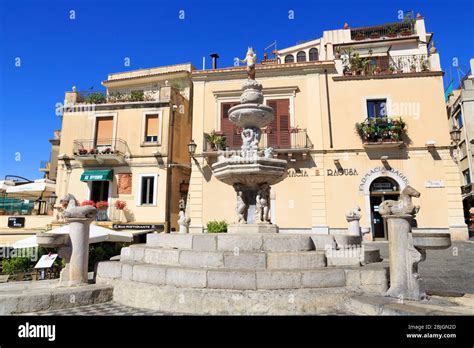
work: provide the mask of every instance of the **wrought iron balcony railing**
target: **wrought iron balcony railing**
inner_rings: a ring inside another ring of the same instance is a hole
[[[431,71],[431,67],[429,57],[423,54],[413,55],[406,55],[394,56],[390,55],[379,57],[361,57],[353,54],[349,57],[343,57],[344,74],[345,76],[362,75],[385,75],[426,72]]]
[[[127,144],[124,140],[117,138],[111,139],[92,139],[74,140],[74,146],[73,151],[75,156],[79,158],[82,157],[94,157],[98,158],[103,157],[124,156],[127,151]]]
[[[276,150],[304,150],[313,148],[313,145],[308,136],[306,129],[293,128],[293,129],[282,131],[278,131],[267,129],[263,129],[259,145],[260,149],[271,147]],[[224,149],[218,148],[221,146],[216,146],[206,141],[204,150],[205,152],[221,150],[240,150],[242,143],[241,141],[236,141],[236,139],[240,140],[240,131],[237,129],[235,134],[233,134],[232,141],[226,141],[226,145]]]
[[[408,21],[398,22],[392,23],[376,26],[364,27],[351,29],[351,40],[358,40],[377,39],[383,37],[390,37],[392,38],[400,36],[407,36],[415,34],[415,20],[410,20]]]

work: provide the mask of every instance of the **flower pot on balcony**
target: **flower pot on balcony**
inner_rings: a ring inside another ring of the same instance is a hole
[[[380,34],[376,33],[371,33],[370,36],[371,39],[378,39],[380,38]]]
[[[359,41],[365,39],[365,36],[361,34],[359,34],[355,36],[354,39],[355,40]]]
[[[392,38],[394,38],[398,36],[397,33],[389,33],[385,36]]]
[[[405,31],[401,32],[401,35],[404,36],[408,36],[412,35],[412,32],[410,31]]]

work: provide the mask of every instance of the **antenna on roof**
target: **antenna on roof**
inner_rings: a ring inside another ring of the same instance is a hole
[[[274,47],[274,51],[278,50],[277,49],[277,42],[275,39],[272,43],[265,48],[264,47],[264,51],[266,51],[272,47],[273,45]]]

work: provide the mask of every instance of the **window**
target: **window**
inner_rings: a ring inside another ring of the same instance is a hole
[[[303,51],[301,51],[297,53],[297,62],[306,62],[306,53]]]
[[[156,181],[155,183],[157,176],[155,175],[142,175],[140,180],[140,205],[154,205],[156,201],[155,200],[155,191]]]
[[[226,102],[221,104],[221,131],[226,139],[226,146],[232,149],[239,149],[242,145],[242,140],[239,128],[232,123],[229,119],[228,113],[230,108],[234,106],[240,104],[237,102]]]
[[[461,129],[463,126],[463,118],[461,112],[459,112],[455,117],[456,122],[458,129]]]
[[[267,105],[273,108],[275,113],[275,117],[273,121],[266,127],[265,132],[268,133],[267,144],[270,148],[271,147],[278,149],[291,149],[290,124],[290,99],[273,99],[267,101]]]
[[[158,115],[156,114],[148,114],[150,115],[146,115],[145,132],[145,142],[157,142],[158,140]]]
[[[467,185],[471,183],[470,175],[469,170],[470,169],[467,169],[462,172],[464,181],[464,185]]]
[[[285,57],[285,63],[293,63],[294,61],[294,56],[291,54],[287,55]]]
[[[374,118],[387,117],[386,103],[386,99],[377,99],[373,100],[367,100],[367,112],[368,118]]]
[[[317,61],[319,58],[318,54],[318,50],[315,48],[311,48],[309,51],[309,61]]]

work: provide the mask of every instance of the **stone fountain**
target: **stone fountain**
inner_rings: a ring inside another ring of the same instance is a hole
[[[271,223],[270,213],[270,194],[271,186],[281,181],[286,177],[287,169],[287,160],[273,158],[273,148],[267,148],[261,151],[258,146],[261,136],[261,129],[271,123],[275,116],[272,108],[263,104],[262,85],[255,80],[255,71],[256,55],[250,47],[245,58],[242,62],[246,62],[248,79],[244,82],[240,99],[241,104],[232,107],[229,111],[229,120],[243,129],[241,135],[243,143],[240,151],[227,153],[219,156],[217,162],[212,165],[214,176],[219,180],[227,184],[232,185],[236,192],[237,202],[236,210],[238,223],[228,226],[228,233],[249,233],[278,232],[278,227]]]

